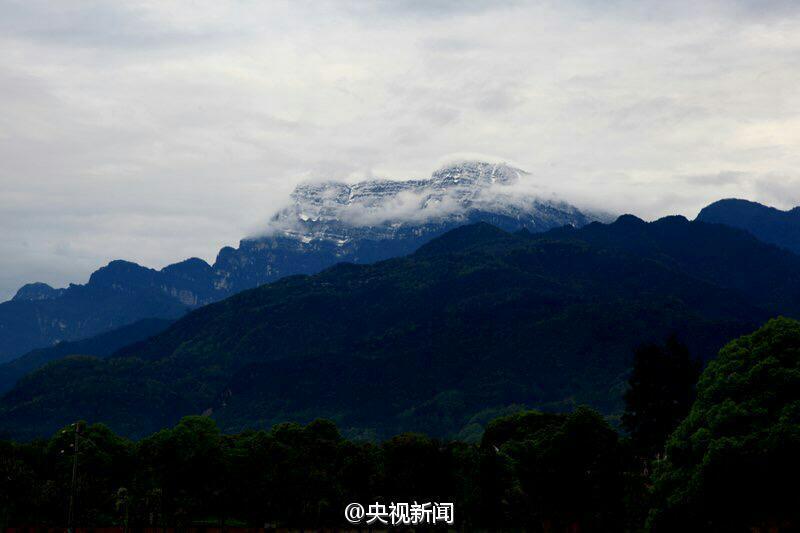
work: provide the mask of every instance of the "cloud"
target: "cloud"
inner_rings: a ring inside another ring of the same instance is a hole
[[[383,177],[400,179],[427,177],[446,153],[491,153],[529,171],[531,190],[578,203],[651,218],[675,212],[693,216],[704,204],[724,196],[748,197],[786,207],[800,199],[791,193],[800,172],[800,70],[800,7],[791,1],[600,2],[593,0],[526,2],[319,1],[263,2],[196,0],[191,2],[71,0],[0,0],[0,228],[0,300],[25,282],[39,280],[56,285],[85,281],[92,270],[110,259],[125,258],[156,267],[193,255],[212,260],[217,250],[262,227],[301,180]]]
[[[292,195],[291,204],[277,213],[267,224],[256,232],[257,236],[285,233],[293,234],[307,231],[306,223],[336,228],[339,222],[355,227],[368,227],[386,224],[420,224],[464,214],[468,208],[482,209],[505,208],[512,206],[529,208],[538,197],[520,185],[520,178],[526,176],[525,172],[509,166],[499,158],[474,154],[454,154],[443,159],[444,163],[431,179],[404,181],[373,179],[351,183],[343,181],[311,181],[298,185]],[[442,186],[438,180],[442,178],[440,172],[461,174],[458,180]],[[475,160],[482,161],[477,166]]]

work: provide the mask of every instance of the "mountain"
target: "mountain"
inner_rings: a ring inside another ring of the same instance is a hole
[[[713,203],[701,210],[696,219],[704,222],[724,224],[744,229],[766,242],[774,244],[800,254],[800,206],[788,211],[784,211],[754,202],[738,199],[725,199]]]
[[[538,235],[525,232],[509,233],[482,223],[457,228],[424,245],[415,254],[367,265],[340,264],[312,276],[291,276],[192,311],[159,335],[102,359],[82,357],[59,360],[26,377],[0,401],[0,432],[19,439],[45,435],[78,418],[104,422],[120,433],[138,437],[174,423],[182,414],[212,414],[226,431],[268,426],[280,421],[330,417],[350,435],[378,437],[409,429],[444,436],[468,433],[489,414],[520,404],[555,411],[586,403],[610,413],[618,412],[633,348],[642,342],[659,341],[674,331],[695,353],[708,360],[728,339],[747,333],[774,315],[800,316],[800,257],[765,243],[741,230],[673,217],[650,223],[625,215],[612,224],[592,223],[581,229],[558,229]]]
[[[71,355],[87,355],[105,357],[125,346],[144,340],[166,329],[173,321],[165,319],[143,319],[131,324],[82,340],[60,342],[53,346],[34,350],[18,358],[0,365],[0,394],[4,393],[11,389],[20,378],[52,361]]]
[[[86,285],[71,284],[67,289],[54,289],[43,284],[27,285],[19,290],[13,299],[0,305],[0,362],[6,362],[33,349],[55,345],[59,342],[86,338],[149,317],[172,319],[181,316],[189,309],[218,299],[218,295],[210,285],[212,271],[210,266],[200,259],[191,259],[157,271],[124,261],[114,261],[93,273]]]
[[[34,282],[25,285],[19,289],[13,299],[20,301],[29,301],[52,300],[57,298],[63,295],[66,289],[56,289],[44,283],[38,282]]]
[[[88,283],[57,290],[39,282],[22,287],[11,301],[0,304],[0,363],[33,349],[49,346],[61,341],[85,338],[147,317],[176,318],[193,309],[288,275],[316,273],[338,262],[367,263],[410,253],[422,244],[459,225],[484,221],[508,230],[542,231],[564,225],[580,226],[605,217],[599,214],[586,214],[565,203],[544,200],[521,191],[532,180],[526,173],[511,166],[478,162],[463,162],[435,171],[430,179],[405,181],[371,180],[353,184],[334,182],[299,185],[291,195],[291,203],[273,216],[262,235],[242,240],[238,248],[224,247],[212,266],[196,257],[155,271],[127,261],[114,261],[92,274]]]
[[[579,227],[596,220],[608,220],[608,214],[585,213],[566,203],[542,199],[526,192],[523,186],[533,178],[523,171],[507,165],[468,161],[445,167],[433,173],[430,179],[405,181],[369,180],[353,184],[331,181],[298,186],[292,194],[290,205],[273,216],[262,236],[241,241],[239,249],[227,248],[221,250],[214,267],[218,273],[216,285],[233,293],[294,274],[312,274],[339,262],[368,263],[411,253],[424,243],[460,225],[486,222],[511,232],[524,228],[535,233],[566,225]]]

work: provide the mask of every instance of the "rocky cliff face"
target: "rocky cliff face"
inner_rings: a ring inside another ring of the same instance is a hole
[[[47,284],[39,282],[33,282],[25,285],[19,289],[13,298],[13,300],[20,301],[30,301],[51,300],[57,298],[63,294],[64,289],[56,289]]]

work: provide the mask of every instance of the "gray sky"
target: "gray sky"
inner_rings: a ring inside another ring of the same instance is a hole
[[[693,217],[701,206],[721,197],[740,196],[784,208],[800,204],[800,9],[792,1],[692,1],[650,2],[585,0],[544,2],[392,1],[76,1],[0,0],[0,301],[26,281],[41,280],[57,286],[86,280],[90,272],[113,258],[127,258],[155,268],[194,255],[212,261],[218,249],[258,230],[300,179],[425,176],[453,154],[481,154],[508,161],[532,173],[537,186],[568,201],[651,218],[676,212]]]

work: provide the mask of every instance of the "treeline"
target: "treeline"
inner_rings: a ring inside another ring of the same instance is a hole
[[[269,431],[248,431],[234,435],[222,434],[210,417],[187,417],[176,426],[135,442],[119,437],[103,425],[75,423],[45,441],[0,444],[0,525],[150,526],[227,525],[316,528],[347,526],[342,512],[349,502],[454,502],[456,526],[461,529],[521,529],[544,532],[679,531],[796,531],[800,509],[800,494],[794,483],[800,475],[800,323],[778,318],[757,332],[730,343],[702,374],[694,394],[699,367],[678,341],[638,349],[626,399],[623,436],[596,412],[582,407],[567,415],[524,411],[491,421],[479,443],[443,442],[416,434],[404,434],[380,443],[344,440],[333,423],[319,419],[305,426],[291,423],[277,425]]]
[[[210,417],[186,417],[176,426],[134,443],[119,437],[101,424],[68,427],[47,441],[24,444],[5,444],[2,475],[9,485],[5,512],[9,523],[63,525],[68,520],[75,443],[79,449],[73,508],[75,525],[127,524],[133,526],[187,525],[197,522],[309,527],[346,525],[342,511],[349,502],[453,502],[458,524],[465,527],[566,525],[580,523],[605,532],[623,521],[624,453],[617,434],[600,415],[585,408],[568,415],[523,412],[491,422],[480,445],[437,441],[418,434],[402,434],[380,444],[343,440],[333,422],[318,420],[307,425],[281,424],[267,431],[222,435]]]

